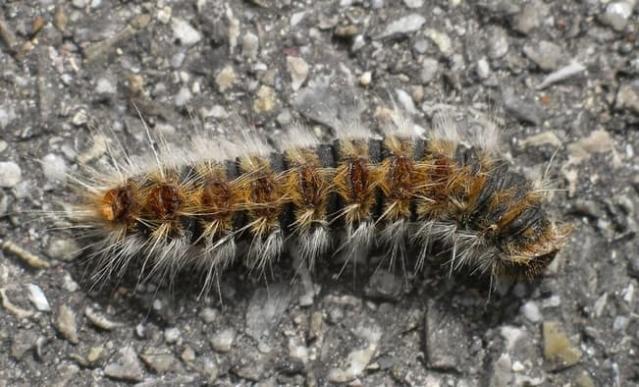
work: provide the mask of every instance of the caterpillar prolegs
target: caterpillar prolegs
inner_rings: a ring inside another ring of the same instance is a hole
[[[243,131],[234,139],[196,134],[187,147],[157,146],[151,154],[141,158],[113,156],[109,167],[94,172],[80,184],[80,201],[70,213],[74,222],[92,230],[88,234],[96,240],[92,248],[97,267],[96,278],[122,275],[132,261],[139,260],[150,275],[169,276],[189,266],[204,272],[208,286],[212,278],[241,256],[248,268],[262,271],[286,251],[299,255],[310,268],[322,264],[340,254],[348,263],[367,255],[372,248],[384,252],[391,267],[398,261],[418,271],[435,254],[445,254],[450,270],[465,269],[484,276],[535,277],[551,262],[569,233],[569,227],[552,221],[544,208],[544,191],[540,184],[515,171],[497,155],[497,126],[482,114],[472,114],[460,121],[445,111],[436,114],[424,136],[415,130],[415,124],[389,108],[380,117],[380,135],[369,130],[356,119],[336,127],[334,140],[322,141],[304,126],[295,126],[272,138],[262,138],[253,131]]]

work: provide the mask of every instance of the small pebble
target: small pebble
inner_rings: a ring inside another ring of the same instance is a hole
[[[639,80],[634,81],[634,82],[621,85],[618,90],[616,98],[616,102],[615,107],[619,109],[625,109],[639,116]]]
[[[167,328],[164,332],[164,337],[166,342],[170,344],[177,342],[180,336],[180,332],[178,328],[173,327],[171,328]]]
[[[526,35],[528,34],[541,25],[541,16],[542,18],[541,9],[539,3],[535,2],[524,4],[520,12],[515,15],[512,19],[511,25],[514,30],[521,33]]]
[[[32,331],[28,330],[18,330],[16,334],[13,335],[11,343],[10,353],[13,358],[19,361],[22,359],[27,352],[36,347],[36,342],[38,337],[36,333]]]
[[[0,106],[0,129],[4,129],[17,117],[13,108],[10,107]]]
[[[307,79],[309,72],[309,66],[304,59],[300,57],[288,56],[286,60],[287,60],[287,68],[292,80],[291,86],[294,91],[297,91]]]
[[[172,8],[169,6],[164,6],[158,10],[156,15],[158,20],[159,21],[163,24],[167,24],[171,19],[172,13]]]
[[[636,0],[627,0],[623,1],[616,1],[612,2],[607,5],[604,13],[600,16],[599,20],[604,24],[609,26],[616,31],[620,32],[624,30],[633,12]]]
[[[254,34],[248,31],[244,36],[242,40],[242,51],[244,55],[251,59],[255,60],[257,58],[259,51],[259,38]]]
[[[254,100],[253,107],[254,111],[258,113],[264,113],[272,111],[275,107],[276,103],[276,96],[275,92],[270,86],[262,85],[258,90],[256,94],[256,99]]]
[[[424,5],[424,0],[404,0],[404,5],[405,3],[406,7],[413,9],[422,7],[423,3]]]
[[[228,328],[216,333],[210,340],[211,345],[214,350],[218,352],[223,353],[230,351],[236,334],[235,330],[232,328]]]
[[[370,85],[372,80],[372,72],[369,71],[365,71],[359,78],[359,82],[362,86],[366,87]]]
[[[217,319],[218,315],[218,311],[215,309],[208,307],[206,307],[201,311],[199,315],[200,317],[205,323],[210,324],[214,322]]]
[[[65,161],[62,157],[55,154],[50,153],[43,157],[42,162],[42,166],[43,172],[46,178],[51,182],[62,182],[66,181],[67,166]]]
[[[5,162],[0,162],[0,188],[11,188],[17,185],[21,180],[22,175],[20,167],[15,162],[11,161]]]
[[[169,371],[175,368],[178,360],[173,354],[166,350],[162,350],[157,348],[149,348],[139,355],[144,363],[156,373],[161,374]]]
[[[443,55],[448,56],[453,53],[453,49],[452,42],[449,36],[445,33],[437,30],[431,29],[427,29],[424,34],[431,39],[439,49],[439,50]]]
[[[54,238],[56,239],[51,239],[47,246],[46,253],[50,258],[67,262],[73,261],[75,259],[82,253],[82,249],[74,239],[60,238]]]
[[[347,360],[343,363],[343,367],[330,369],[327,376],[327,381],[334,383],[346,383],[352,381],[356,378],[363,372],[370,362],[377,349],[382,333],[381,329],[374,327],[361,327],[357,333],[357,335],[364,339],[367,343],[363,349],[355,349],[347,355]]]
[[[174,101],[176,106],[185,106],[191,100],[193,96],[189,88],[185,85],[185,86],[181,87],[177,94],[176,93]]]
[[[427,84],[431,82],[434,79],[439,67],[439,63],[437,60],[430,58],[426,58],[422,64],[420,75],[420,79],[422,83]]]
[[[541,321],[542,317],[541,313],[537,304],[533,301],[528,301],[521,307],[521,311],[525,318],[534,323]]]
[[[56,327],[62,336],[70,342],[76,345],[79,341],[75,314],[71,308],[65,304],[61,304],[58,309],[58,314],[56,322]]]
[[[47,299],[42,289],[38,286],[34,284],[26,284],[27,288],[29,291],[29,299],[38,311],[45,312],[49,312],[51,309]]]
[[[95,91],[97,94],[106,95],[115,95],[117,92],[117,87],[115,83],[111,80],[107,78],[101,78],[97,80]]]
[[[544,357],[550,364],[553,369],[563,369],[577,364],[581,358],[582,354],[578,347],[574,346],[566,334],[560,322],[556,321],[545,321],[542,328],[544,351]]]
[[[490,73],[490,66],[486,58],[481,58],[477,63],[477,75],[478,75],[480,79],[485,79],[489,77]]]
[[[524,54],[536,64],[541,70],[548,71],[553,71],[558,69],[563,59],[563,53],[564,51],[561,47],[554,43],[546,41],[541,41],[536,43],[526,44],[523,49]]]
[[[105,330],[110,331],[122,325],[112,321],[107,318],[103,315],[97,312],[91,307],[87,307],[84,312],[90,322],[94,324],[97,327]]]
[[[141,382],[144,378],[144,369],[135,351],[132,347],[128,346],[123,348],[119,351],[120,355],[118,362],[108,364],[104,369],[104,374],[109,378],[131,382]]]
[[[403,35],[411,33],[416,31],[420,29],[426,21],[424,17],[420,15],[415,13],[416,14],[411,14],[396,20],[388,24],[385,29],[378,38],[384,38],[395,37],[399,35]]]
[[[179,41],[182,45],[187,46],[191,46],[197,43],[201,40],[202,36],[200,32],[191,26],[187,21],[174,17],[171,21],[171,25],[173,32],[174,38]]]
[[[227,65],[216,75],[215,80],[218,90],[222,93],[229,89],[233,87],[234,83],[236,82],[237,76],[232,65]]]

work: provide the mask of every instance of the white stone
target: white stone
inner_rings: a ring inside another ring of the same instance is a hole
[[[404,0],[404,5],[405,3],[406,7],[414,9],[415,8],[419,8],[423,5],[424,1],[422,0]]]
[[[21,170],[18,164],[9,160],[8,162],[0,162],[0,187],[6,188],[10,188],[16,186],[21,180]]]
[[[309,66],[304,59],[300,57],[288,56],[287,59],[287,68],[292,79],[291,85],[294,91],[297,91],[307,79],[309,72]]]
[[[199,42],[202,37],[201,33],[184,20],[177,18],[172,18],[171,25],[173,32],[175,38],[180,41],[181,44],[187,46],[191,46]]]
[[[384,31],[378,38],[384,38],[395,35],[401,34],[405,34],[409,33],[414,32],[420,29],[426,21],[424,17],[418,14],[411,14],[409,15],[394,21],[388,24]]]
[[[29,291],[29,299],[33,304],[38,311],[45,312],[49,312],[51,309],[47,299],[42,289],[38,286],[34,284],[27,284],[27,288]]]
[[[169,328],[165,330],[164,334],[165,340],[168,343],[175,343],[178,339],[180,335],[180,333],[179,329],[172,327],[174,328]]]
[[[210,341],[212,346],[215,351],[223,353],[231,350],[236,334],[234,328],[227,328],[217,333],[212,337]]]
[[[175,97],[175,105],[178,106],[183,106],[189,102],[192,98],[192,94],[190,90],[187,86],[183,86],[179,91]]]
[[[65,160],[61,157],[55,154],[50,153],[43,157],[42,162],[42,166],[43,172],[45,176],[49,181],[54,182],[64,182],[66,179],[67,166]]]
[[[542,317],[543,317],[541,313],[537,304],[533,301],[527,301],[521,308],[521,312],[529,321],[533,322],[537,322],[541,321]]]

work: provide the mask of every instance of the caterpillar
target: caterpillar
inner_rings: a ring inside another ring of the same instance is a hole
[[[310,269],[340,254],[345,263],[361,261],[373,248],[384,253],[390,268],[398,262],[418,270],[438,251],[446,254],[450,271],[464,270],[490,278],[506,276],[532,278],[540,274],[563,245],[571,227],[551,219],[544,206],[544,185],[519,173],[497,153],[498,133],[496,123],[481,113],[468,115],[461,121],[445,109],[433,116],[431,127],[422,134],[415,123],[396,109],[384,108],[377,113],[380,129],[377,133],[365,127],[358,118],[336,125],[333,140],[323,141],[302,125],[293,125],[278,136],[262,137],[255,131],[240,130],[235,138],[195,133],[188,147],[179,148],[154,139],[145,123],[153,152],[143,157],[132,157],[109,147],[110,163],[98,169],[88,169],[88,178],[75,178],[79,198],[69,211],[69,218],[89,236],[97,279],[123,275],[132,262],[138,262],[149,276],[171,277],[187,267],[196,269],[205,276],[205,288],[240,256],[250,270],[264,271],[286,251],[298,255]]]

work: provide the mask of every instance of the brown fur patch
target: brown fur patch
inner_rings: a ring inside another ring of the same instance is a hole
[[[105,221],[111,223],[118,223],[126,225],[130,225],[135,221],[139,214],[139,200],[137,196],[137,187],[131,184],[127,184],[108,190],[101,198],[98,206],[100,217]]]

